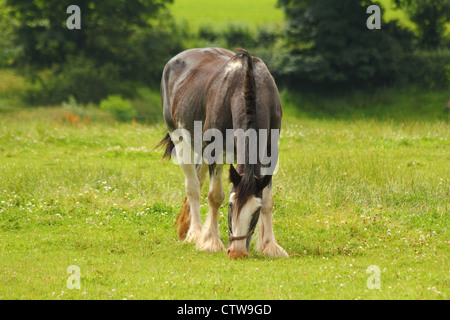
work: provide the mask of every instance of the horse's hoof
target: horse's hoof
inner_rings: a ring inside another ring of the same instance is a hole
[[[266,245],[262,251],[260,252],[270,257],[289,257],[289,256],[285,250],[280,246],[276,243],[271,243],[267,245]]]
[[[210,237],[210,238],[205,240],[201,237],[199,241],[197,242],[196,249],[209,252],[212,253],[223,251],[225,250],[225,248],[223,244],[220,239],[220,238],[214,237]]]
[[[200,226],[195,226],[193,227],[191,226],[188,231],[186,236],[185,241],[191,243],[196,243],[200,237],[202,227]]]

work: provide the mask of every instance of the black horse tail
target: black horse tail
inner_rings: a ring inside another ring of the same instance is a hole
[[[253,58],[247,50],[242,49],[238,49],[236,56],[244,60],[246,65],[244,76],[243,92],[244,98],[244,119],[243,128],[245,132],[250,129],[257,130],[256,114],[256,87],[253,62]],[[249,139],[245,139],[245,164],[241,180],[236,189],[236,206],[239,212],[250,197],[258,191],[258,183],[257,179],[259,176],[258,164],[250,163],[249,154]]]
[[[256,87],[254,74],[253,67],[253,58],[247,50],[243,49],[237,49],[237,55],[241,58],[246,58],[247,67],[245,71],[244,82],[244,88],[245,110],[245,117],[244,130],[251,129],[249,128],[256,129]]]
[[[153,150],[162,146],[165,146],[166,148],[164,153],[162,157],[162,161],[164,159],[170,159],[172,152],[172,151],[175,146],[168,132],[165,137],[153,148]]]

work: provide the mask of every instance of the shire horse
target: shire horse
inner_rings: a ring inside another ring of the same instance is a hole
[[[168,133],[158,146],[167,146],[163,158],[169,158],[175,154],[179,159],[180,155],[190,149],[192,159],[208,147],[208,141],[202,141],[200,150],[195,150],[193,140],[176,138],[174,132],[180,129],[185,130],[192,136],[194,132],[194,122],[201,121],[203,133],[209,129],[215,129],[224,134],[228,129],[254,130],[265,133],[266,149],[270,150],[272,141],[269,137],[273,129],[280,131],[282,112],[280,97],[274,80],[263,61],[250,55],[248,51],[240,48],[236,53],[221,48],[188,49],[173,57],[165,66],[161,82],[161,94],[164,118]],[[286,251],[278,245],[274,235],[272,223],[273,198],[272,193],[272,174],[261,175],[262,165],[258,158],[255,164],[248,161],[250,157],[249,139],[245,139],[244,148],[235,148],[238,158],[245,159],[244,163],[238,163],[235,169],[230,162],[229,177],[232,187],[228,202],[229,247],[227,253],[230,258],[240,258],[248,256],[250,240],[260,218],[260,223],[256,250],[271,257],[288,257]],[[225,198],[222,182],[223,162],[209,163],[203,160],[179,163],[184,173],[186,196],[176,223],[178,230],[178,237],[188,242],[196,243],[196,249],[212,252],[224,251],[225,248],[220,238],[218,223],[219,210]],[[200,190],[206,179],[209,170],[209,190],[207,198],[210,211],[203,226],[199,210],[200,200]]]

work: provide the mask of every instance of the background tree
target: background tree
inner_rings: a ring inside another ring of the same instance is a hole
[[[431,50],[436,49],[442,45],[445,29],[445,25],[450,19],[450,0],[395,0],[396,5],[406,11],[412,21],[416,24],[418,30],[419,46],[424,49]]]
[[[0,67],[7,67],[11,65],[20,52],[20,46],[14,45],[13,37],[15,28],[18,26],[18,21],[12,17],[11,12],[11,8],[5,6],[5,0],[0,0]]]
[[[65,97],[72,88],[78,89],[72,93],[79,101],[97,101],[107,94],[123,90],[127,82],[139,82],[150,84],[158,81],[162,67],[169,57],[181,49],[175,28],[165,8],[173,0],[118,0],[104,1],[82,0],[6,0],[15,18],[20,24],[15,30],[15,42],[22,47],[22,54],[17,60],[17,65],[22,68],[30,68],[34,70],[51,69],[53,73],[52,80],[44,86],[47,90],[49,97],[57,102]],[[74,4],[81,8],[81,30],[71,30],[66,27],[66,20],[71,15],[66,13],[67,7]]]
[[[372,4],[378,4],[371,1],[353,0],[336,1],[332,0],[279,0],[279,5],[285,10],[288,21],[287,40],[289,55],[285,56],[285,60],[280,62],[280,70],[281,74],[288,77],[292,82],[319,83],[326,85],[365,85],[390,82],[396,72],[404,51],[410,49],[412,35],[394,23],[382,22],[382,30],[369,30],[365,24],[369,16],[366,12],[367,7]]]

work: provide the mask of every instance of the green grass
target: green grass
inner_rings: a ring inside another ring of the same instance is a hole
[[[413,86],[397,88],[396,87],[388,88],[378,88],[372,93],[360,90],[351,91],[345,94],[329,92],[325,95],[315,92],[297,92],[282,90],[281,93],[285,107],[289,116],[326,119],[375,119],[381,121],[394,121],[398,122],[419,121],[440,121],[448,123],[450,114],[446,105],[450,98],[447,90],[443,89],[429,90],[424,90]]]
[[[335,99],[337,114],[324,116],[332,101],[283,94],[285,113],[280,144],[280,168],[274,179],[274,227],[277,240],[291,254],[289,259],[271,259],[256,253],[252,244],[250,258],[237,261],[228,259],[225,252],[214,254],[196,251],[193,245],[177,240],[174,223],[184,196],[184,181],[181,169],[170,162],[160,162],[162,150],[150,151],[163,136],[165,128],[155,113],[156,92],[142,90],[141,99],[134,102],[141,112],[154,115],[153,124],[118,123],[93,106],[85,109],[63,107],[5,110],[0,115],[0,299],[337,299],[449,299],[448,243],[449,207],[449,129],[439,105],[446,102],[444,93],[410,93],[411,100],[421,96],[421,104],[411,105],[411,112],[404,111],[410,103],[403,92],[397,98],[392,91],[378,102],[380,117],[373,112],[363,112],[364,100],[362,95],[354,94],[353,117],[343,111],[352,98]],[[67,267],[77,264],[81,273],[81,290],[67,288]],[[367,289],[368,270],[372,264],[381,268],[381,290]],[[7,72],[11,85],[0,91],[0,101],[6,101],[8,90],[18,90],[24,84]],[[227,245],[227,208],[221,208],[219,220],[222,240]],[[207,211],[207,186],[202,190],[201,211],[204,220]],[[67,122],[67,112],[81,115],[78,123]],[[144,100],[150,101],[149,110],[145,111]],[[423,117],[412,116],[421,109]],[[226,193],[230,186],[225,182]]]
[[[186,23],[193,31],[197,31],[199,27],[207,25],[216,30],[220,30],[232,23],[238,23],[247,27],[253,31],[262,25],[269,25],[282,23],[284,19],[284,14],[282,9],[276,7],[277,0],[249,0],[245,1],[233,0],[226,1],[214,0],[200,0],[196,1],[186,0],[175,0],[173,5],[169,8],[177,21]]]

